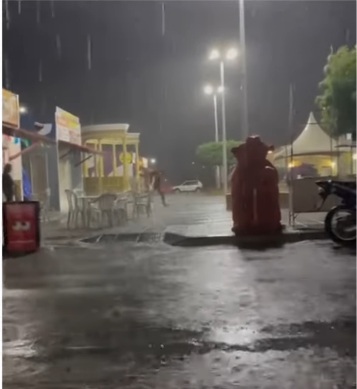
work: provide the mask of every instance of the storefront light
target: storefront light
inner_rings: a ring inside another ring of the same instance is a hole
[[[357,160],[357,154],[355,154],[357,153],[353,154],[353,157],[352,155],[353,160]]]

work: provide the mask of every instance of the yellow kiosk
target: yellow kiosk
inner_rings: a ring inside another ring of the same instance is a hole
[[[101,124],[82,127],[82,140],[84,145],[97,150],[103,153],[103,157],[97,157],[93,154],[83,165],[84,189],[88,195],[98,195],[104,193],[117,193],[127,191],[139,186],[140,165],[139,146],[140,133],[129,133],[129,124],[113,123],[115,124]]]

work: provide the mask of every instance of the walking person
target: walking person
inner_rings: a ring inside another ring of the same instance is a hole
[[[5,197],[5,201],[8,202],[12,202],[14,198],[15,190],[15,185],[12,176],[11,177],[12,166],[10,163],[6,163],[4,167],[2,179],[3,190],[3,194]]]
[[[162,186],[162,171],[154,171],[152,174],[152,187],[154,191],[157,191],[160,196],[163,206],[165,206],[166,208],[167,205],[164,192]]]

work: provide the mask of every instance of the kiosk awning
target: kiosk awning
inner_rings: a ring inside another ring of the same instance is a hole
[[[17,138],[20,138],[29,140],[33,142],[41,142],[49,144],[54,144],[57,142],[56,141],[50,138],[43,135],[39,134],[36,132],[18,128],[16,128],[3,124],[3,134],[6,135]]]
[[[104,152],[97,150],[94,149],[83,145],[77,144],[72,143],[60,140],[59,143],[61,143],[65,145],[71,149],[61,156],[58,158],[62,159],[74,150],[77,150],[83,153],[88,155],[74,166],[78,166],[93,156],[93,155],[102,156],[104,155]]]

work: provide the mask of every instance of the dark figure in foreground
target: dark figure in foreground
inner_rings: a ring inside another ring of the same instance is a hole
[[[263,143],[259,136],[251,136],[247,138],[246,142],[237,147],[233,148],[232,151],[237,161],[237,165],[232,176],[232,197],[233,231],[235,234],[242,235],[277,234],[281,232],[281,216],[279,202],[278,174],[276,169],[267,159],[267,153],[274,148]]]
[[[161,199],[163,206],[167,206],[165,195],[162,188],[162,172],[160,171],[154,171],[152,175],[152,186],[154,191],[157,191],[161,198]]]
[[[5,197],[5,202],[9,202],[13,201],[14,195],[14,189],[15,191],[14,182],[12,176],[11,177],[12,165],[8,163],[4,166],[4,167],[2,179],[3,193]]]

